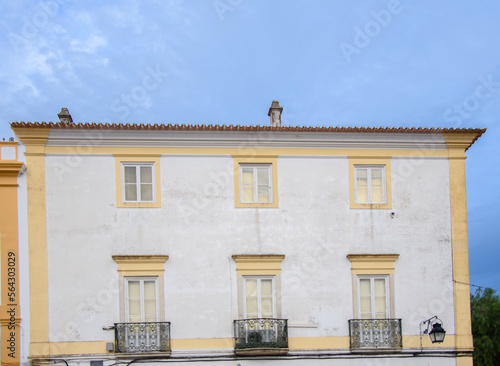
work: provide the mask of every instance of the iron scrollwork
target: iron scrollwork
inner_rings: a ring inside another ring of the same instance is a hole
[[[262,348],[288,348],[288,336],[287,319],[261,318],[234,320],[235,347],[237,349]]]
[[[359,349],[398,348],[402,348],[402,342],[401,319],[349,319],[350,343],[351,349]]]
[[[115,323],[115,351],[121,353],[161,352],[171,352],[170,339],[170,322],[144,322],[142,323]]]

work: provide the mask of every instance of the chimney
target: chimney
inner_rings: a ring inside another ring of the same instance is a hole
[[[62,108],[60,113],[58,113],[59,121],[59,123],[64,124],[72,124],[73,122],[72,118],[67,108]]]
[[[279,105],[279,101],[273,99],[271,107],[269,109],[268,116],[270,116],[270,123],[271,127],[281,127],[281,114],[283,109],[284,108]]]

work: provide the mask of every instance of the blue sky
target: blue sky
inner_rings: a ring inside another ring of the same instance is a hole
[[[8,125],[13,121],[55,121],[61,107],[67,107],[77,122],[268,124],[267,111],[273,98],[279,100],[283,108],[284,125],[486,127],[489,131],[467,152],[470,269],[471,283],[500,290],[498,202],[499,198],[498,175],[492,167],[499,165],[500,71],[500,2],[491,0],[477,2],[461,1],[399,0],[377,1],[201,0],[100,1],[66,0],[21,1],[0,3],[0,138],[13,136]]]

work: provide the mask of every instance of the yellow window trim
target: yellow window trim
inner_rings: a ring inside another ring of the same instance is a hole
[[[351,261],[351,269],[352,273],[357,275],[360,274],[393,274],[395,269],[394,263],[398,258],[400,254],[350,254],[346,256]]]
[[[115,255],[111,257],[118,265],[118,272],[120,276],[163,276],[164,272],[164,264],[169,257],[166,255],[152,255],[148,256],[142,255],[133,255],[127,256]]]
[[[392,207],[391,175],[390,157],[365,157],[361,158],[355,157],[348,157],[349,165],[349,178],[350,200],[350,209],[391,209]],[[381,165],[385,166],[386,180],[386,195],[387,203],[383,204],[373,204],[355,203],[355,190],[354,167],[356,165]]]
[[[237,156],[233,155],[234,182],[235,202],[235,208],[247,208],[251,207],[258,208],[275,208],[279,207],[278,196],[278,185],[277,162],[277,156]],[[240,201],[240,179],[239,168],[240,164],[270,164],[272,172],[272,193],[273,203],[244,203]]]
[[[160,155],[152,155],[148,156],[131,154],[115,154],[116,190],[116,207],[154,208],[158,208],[161,207],[161,190],[160,167]],[[122,196],[121,167],[122,163],[137,163],[146,162],[154,163],[155,173],[155,202],[122,202]]]
[[[388,275],[390,296],[390,314],[391,318],[395,318],[395,304],[394,281],[395,261],[399,258],[399,254],[348,254],[347,257],[351,262],[351,266],[353,290],[353,314],[356,319],[358,312],[358,277],[362,275]]]
[[[285,257],[285,255],[233,255],[232,257],[236,264],[237,265],[236,270],[238,276],[249,275],[279,275],[281,271],[281,263]]]

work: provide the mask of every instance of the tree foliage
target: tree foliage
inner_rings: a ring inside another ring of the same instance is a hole
[[[471,296],[471,310],[472,330],[474,341],[474,366],[493,366],[500,365],[500,298],[492,288],[478,288],[475,294]]]

